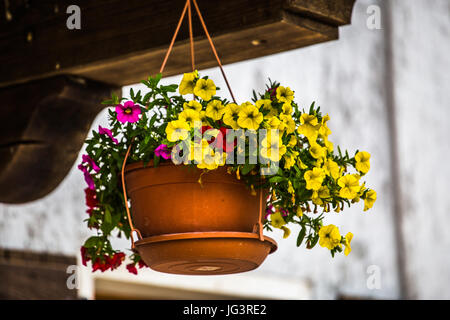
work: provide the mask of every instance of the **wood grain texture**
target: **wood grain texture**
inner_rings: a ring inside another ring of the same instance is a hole
[[[0,87],[63,73],[74,74],[117,85],[126,85],[135,83],[151,74],[157,73],[183,7],[184,0],[163,1],[153,0],[130,0],[125,2],[118,0],[76,1],[81,9],[81,30],[67,30],[66,25],[66,8],[74,1],[64,0],[30,2],[19,0],[9,0],[10,8],[0,8],[2,15],[7,9],[11,16],[11,20],[0,20],[0,65],[5,66],[0,74]],[[199,6],[221,57],[225,64],[272,54],[338,38],[338,25],[350,23],[353,0],[326,1],[322,0],[305,1],[275,0],[239,0],[217,1],[198,0]],[[190,70],[187,21],[182,26],[165,74],[171,75]],[[196,60],[199,68],[213,67],[215,63],[195,12],[193,18],[194,36],[196,40]]]
[[[71,76],[59,76],[52,78],[6,88],[0,90],[2,118],[6,119],[0,127],[0,202],[11,203],[22,203],[41,198],[53,190],[61,182],[72,167],[83,144],[92,122],[103,107],[100,102],[109,96],[113,88],[97,82],[89,81]]]
[[[25,251],[7,250],[0,250],[0,299],[77,299],[77,289],[69,290],[66,284],[68,278],[67,267],[71,265],[76,265],[76,258],[59,255],[52,255],[45,253],[34,253]]]

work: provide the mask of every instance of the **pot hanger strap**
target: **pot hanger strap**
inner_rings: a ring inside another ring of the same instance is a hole
[[[187,10],[188,12],[190,42],[191,56],[191,60],[192,70],[195,70],[194,46],[194,42],[192,28],[192,19],[191,0],[187,0],[178,23],[170,44],[160,69],[160,74],[164,71],[168,58],[171,52],[180,28],[185,16]],[[212,51],[215,57],[230,94],[232,98],[234,103],[236,103],[236,101],[225,73],[221,62],[213,42],[207,28],[204,20],[197,3],[196,0],[192,0],[203,29],[210,45]]]

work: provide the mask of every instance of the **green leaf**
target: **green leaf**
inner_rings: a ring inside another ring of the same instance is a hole
[[[274,176],[270,178],[269,181],[271,183],[273,183],[282,182],[286,180],[286,178],[279,176]]]
[[[245,164],[242,168],[241,172],[243,176],[244,175],[245,175],[249,173],[256,165],[254,164]]]
[[[99,244],[99,243],[101,240],[100,238],[96,236],[92,236],[85,241],[84,246],[84,247],[88,248],[92,248]]]
[[[302,228],[298,235],[297,240],[297,244],[296,242],[297,247],[299,247],[303,241],[304,238],[306,234],[306,230],[305,226],[302,226]]]

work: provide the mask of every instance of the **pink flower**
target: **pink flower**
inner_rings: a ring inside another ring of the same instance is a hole
[[[168,158],[169,160],[171,156],[171,152],[168,148],[167,145],[163,144],[160,144],[155,150],[155,155],[163,158],[167,160]]]
[[[115,110],[117,114],[117,120],[123,123],[129,122],[132,123],[139,121],[139,115],[141,114],[141,110],[139,105],[135,105],[133,101],[128,101],[123,104],[124,105],[120,104],[115,107]]]
[[[113,142],[114,143],[117,145],[118,144],[118,140],[113,136],[112,131],[106,128],[104,128],[99,125],[98,131],[100,135],[104,134],[108,136]]]
[[[84,177],[89,189],[94,190],[95,190],[95,184],[93,180],[93,179],[88,171],[87,167],[80,164],[79,166],[78,164],[78,169],[84,173]]]
[[[82,164],[86,163],[87,164],[95,171],[98,172],[100,171],[100,169],[94,161],[89,155],[83,155],[82,158]]]
[[[146,263],[141,259],[141,261],[140,259],[138,263],[139,265],[140,270],[142,268],[148,267]]]

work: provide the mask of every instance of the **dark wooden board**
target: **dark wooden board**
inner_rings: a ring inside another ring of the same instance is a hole
[[[0,0],[0,14],[4,17],[9,12],[10,19],[0,19],[0,87],[63,73],[73,74],[116,85],[126,85],[135,83],[158,71],[184,5],[184,0],[161,1],[157,0],[98,0],[94,1],[86,0],[77,1],[69,0],[37,1],[9,0],[9,7],[5,9],[5,3]],[[338,26],[350,23],[354,0],[214,0],[197,0],[224,64],[236,62],[302,47],[338,38]],[[177,74],[190,70],[187,21],[182,27],[172,55],[169,60],[165,75]],[[215,62],[194,12],[194,35],[196,39],[196,61],[199,69],[215,66]],[[66,25],[66,7],[75,3],[81,7],[81,30],[67,30]]]
[[[67,273],[67,267],[71,265],[76,265],[76,258],[59,255],[53,255],[46,253],[36,253],[24,251],[0,249],[0,299],[77,299],[77,289],[68,289],[67,284],[68,277],[72,274]]]
[[[72,76],[59,76],[6,88],[0,89],[2,121],[0,128],[0,202],[13,203],[23,203],[41,198],[57,187],[67,174],[73,165],[83,144],[92,122],[103,107],[100,102],[109,96],[113,88],[97,82],[86,80]]]

